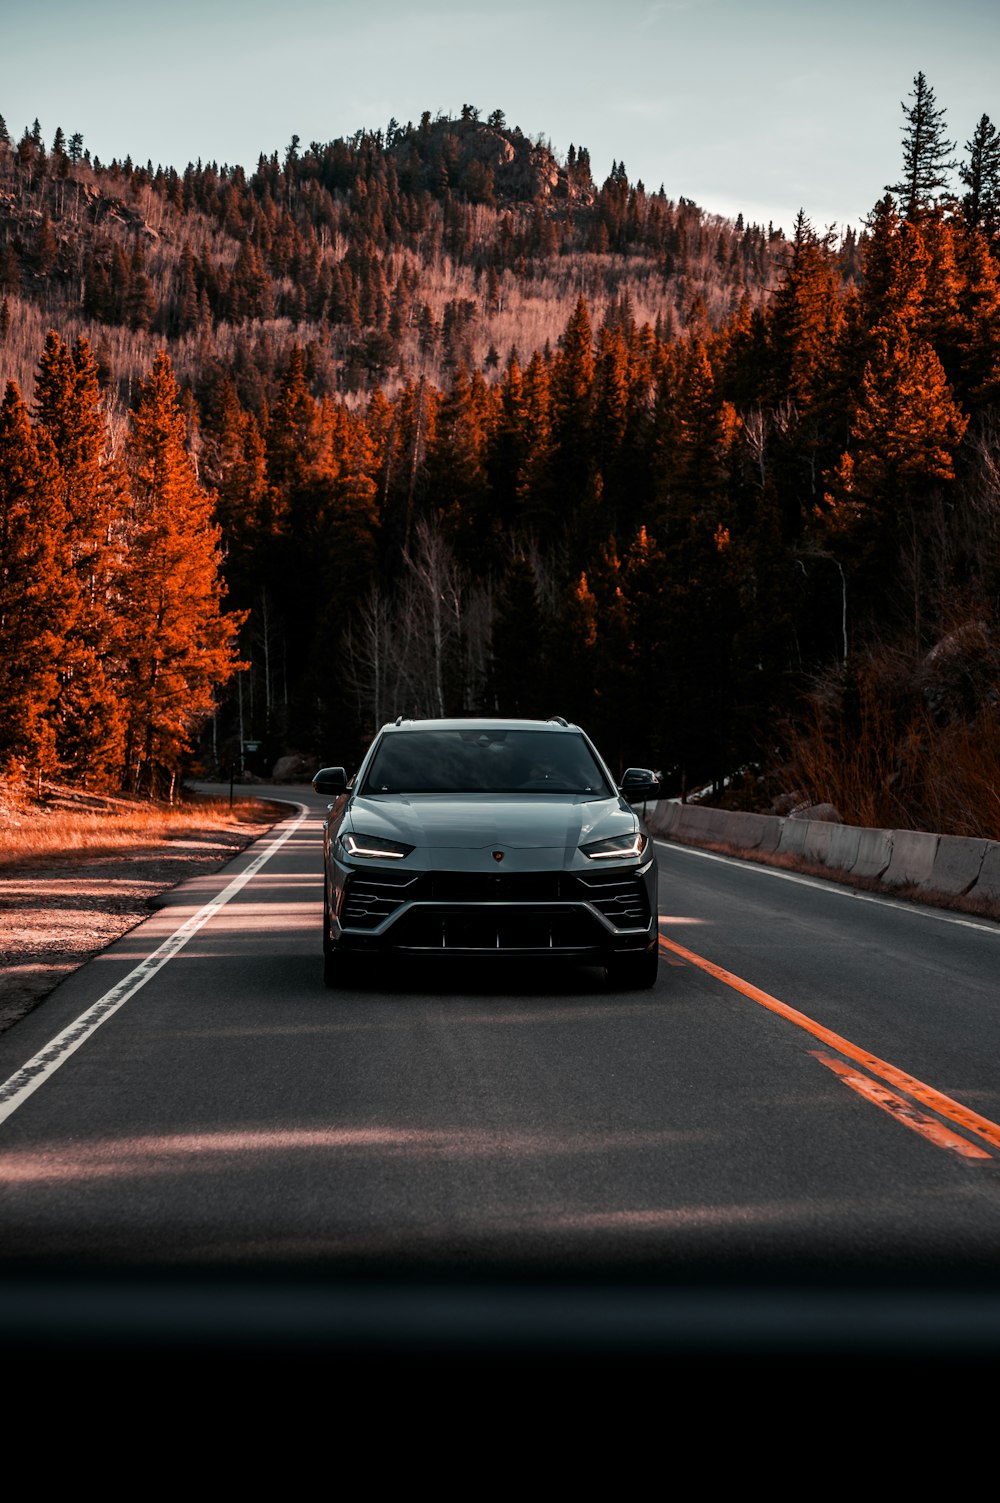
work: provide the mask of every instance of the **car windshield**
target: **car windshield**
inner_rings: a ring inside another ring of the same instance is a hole
[[[556,793],[607,796],[611,790],[584,738],[572,733],[488,728],[471,730],[397,731],[382,737],[361,791],[366,794],[395,793],[464,793],[495,794],[518,793]]]

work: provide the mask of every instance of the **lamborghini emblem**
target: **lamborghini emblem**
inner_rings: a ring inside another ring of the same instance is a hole
[[[494,850],[492,854],[494,861],[499,862],[503,861],[504,857],[504,852],[501,850]]]

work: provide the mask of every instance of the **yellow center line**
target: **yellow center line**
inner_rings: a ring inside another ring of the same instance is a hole
[[[742,994],[811,1034],[887,1082],[904,1090],[916,1100],[996,1147],[1000,1147],[1000,1126],[933,1088],[821,1025],[804,1014],[703,957],[660,935],[659,942],[661,950],[671,951]]]
[[[992,1156],[984,1149],[953,1132],[940,1122],[917,1111],[912,1104],[883,1085],[857,1072],[844,1061],[817,1051],[810,1051],[817,1060],[836,1074],[852,1090],[940,1148],[957,1153],[962,1157],[992,1161]]]

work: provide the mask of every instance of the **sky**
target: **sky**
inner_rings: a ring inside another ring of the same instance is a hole
[[[800,207],[818,230],[859,226],[901,170],[902,110],[920,70],[933,89],[960,160],[982,114],[1000,125],[1000,4],[995,0],[797,0],[472,0],[414,5],[411,0],[169,0],[51,0],[35,8],[0,0],[0,111],[14,140],[38,118],[47,145],[59,125],[68,136],[79,131],[92,155],[182,167],[199,159],[253,168],[261,154],[283,153],[294,133],[304,146],[419,118],[423,111],[456,115],[467,102],[549,142],[561,160],[571,145],[587,147],[598,184],[619,161],[632,182],[692,200],[712,214],[790,229]]]

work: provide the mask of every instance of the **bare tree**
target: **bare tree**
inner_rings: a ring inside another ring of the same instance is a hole
[[[348,688],[354,695],[360,715],[373,731],[384,723],[394,711],[398,661],[395,655],[396,637],[391,606],[377,586],[373,587],[357,612],[357,620],[348,627],[344,640],[345,679]]]
[[[403,555],[409,574],[404,590],[403,607],[414,649],[411,659],[411,685],[415,693],[414,713],[445,716],[445,668],[447,655],[454,639],[460,634],[463,610],[463,580],[452,551],[437,526],[424,517],[415,524],[416,546],[413,551],[405,550]]]

